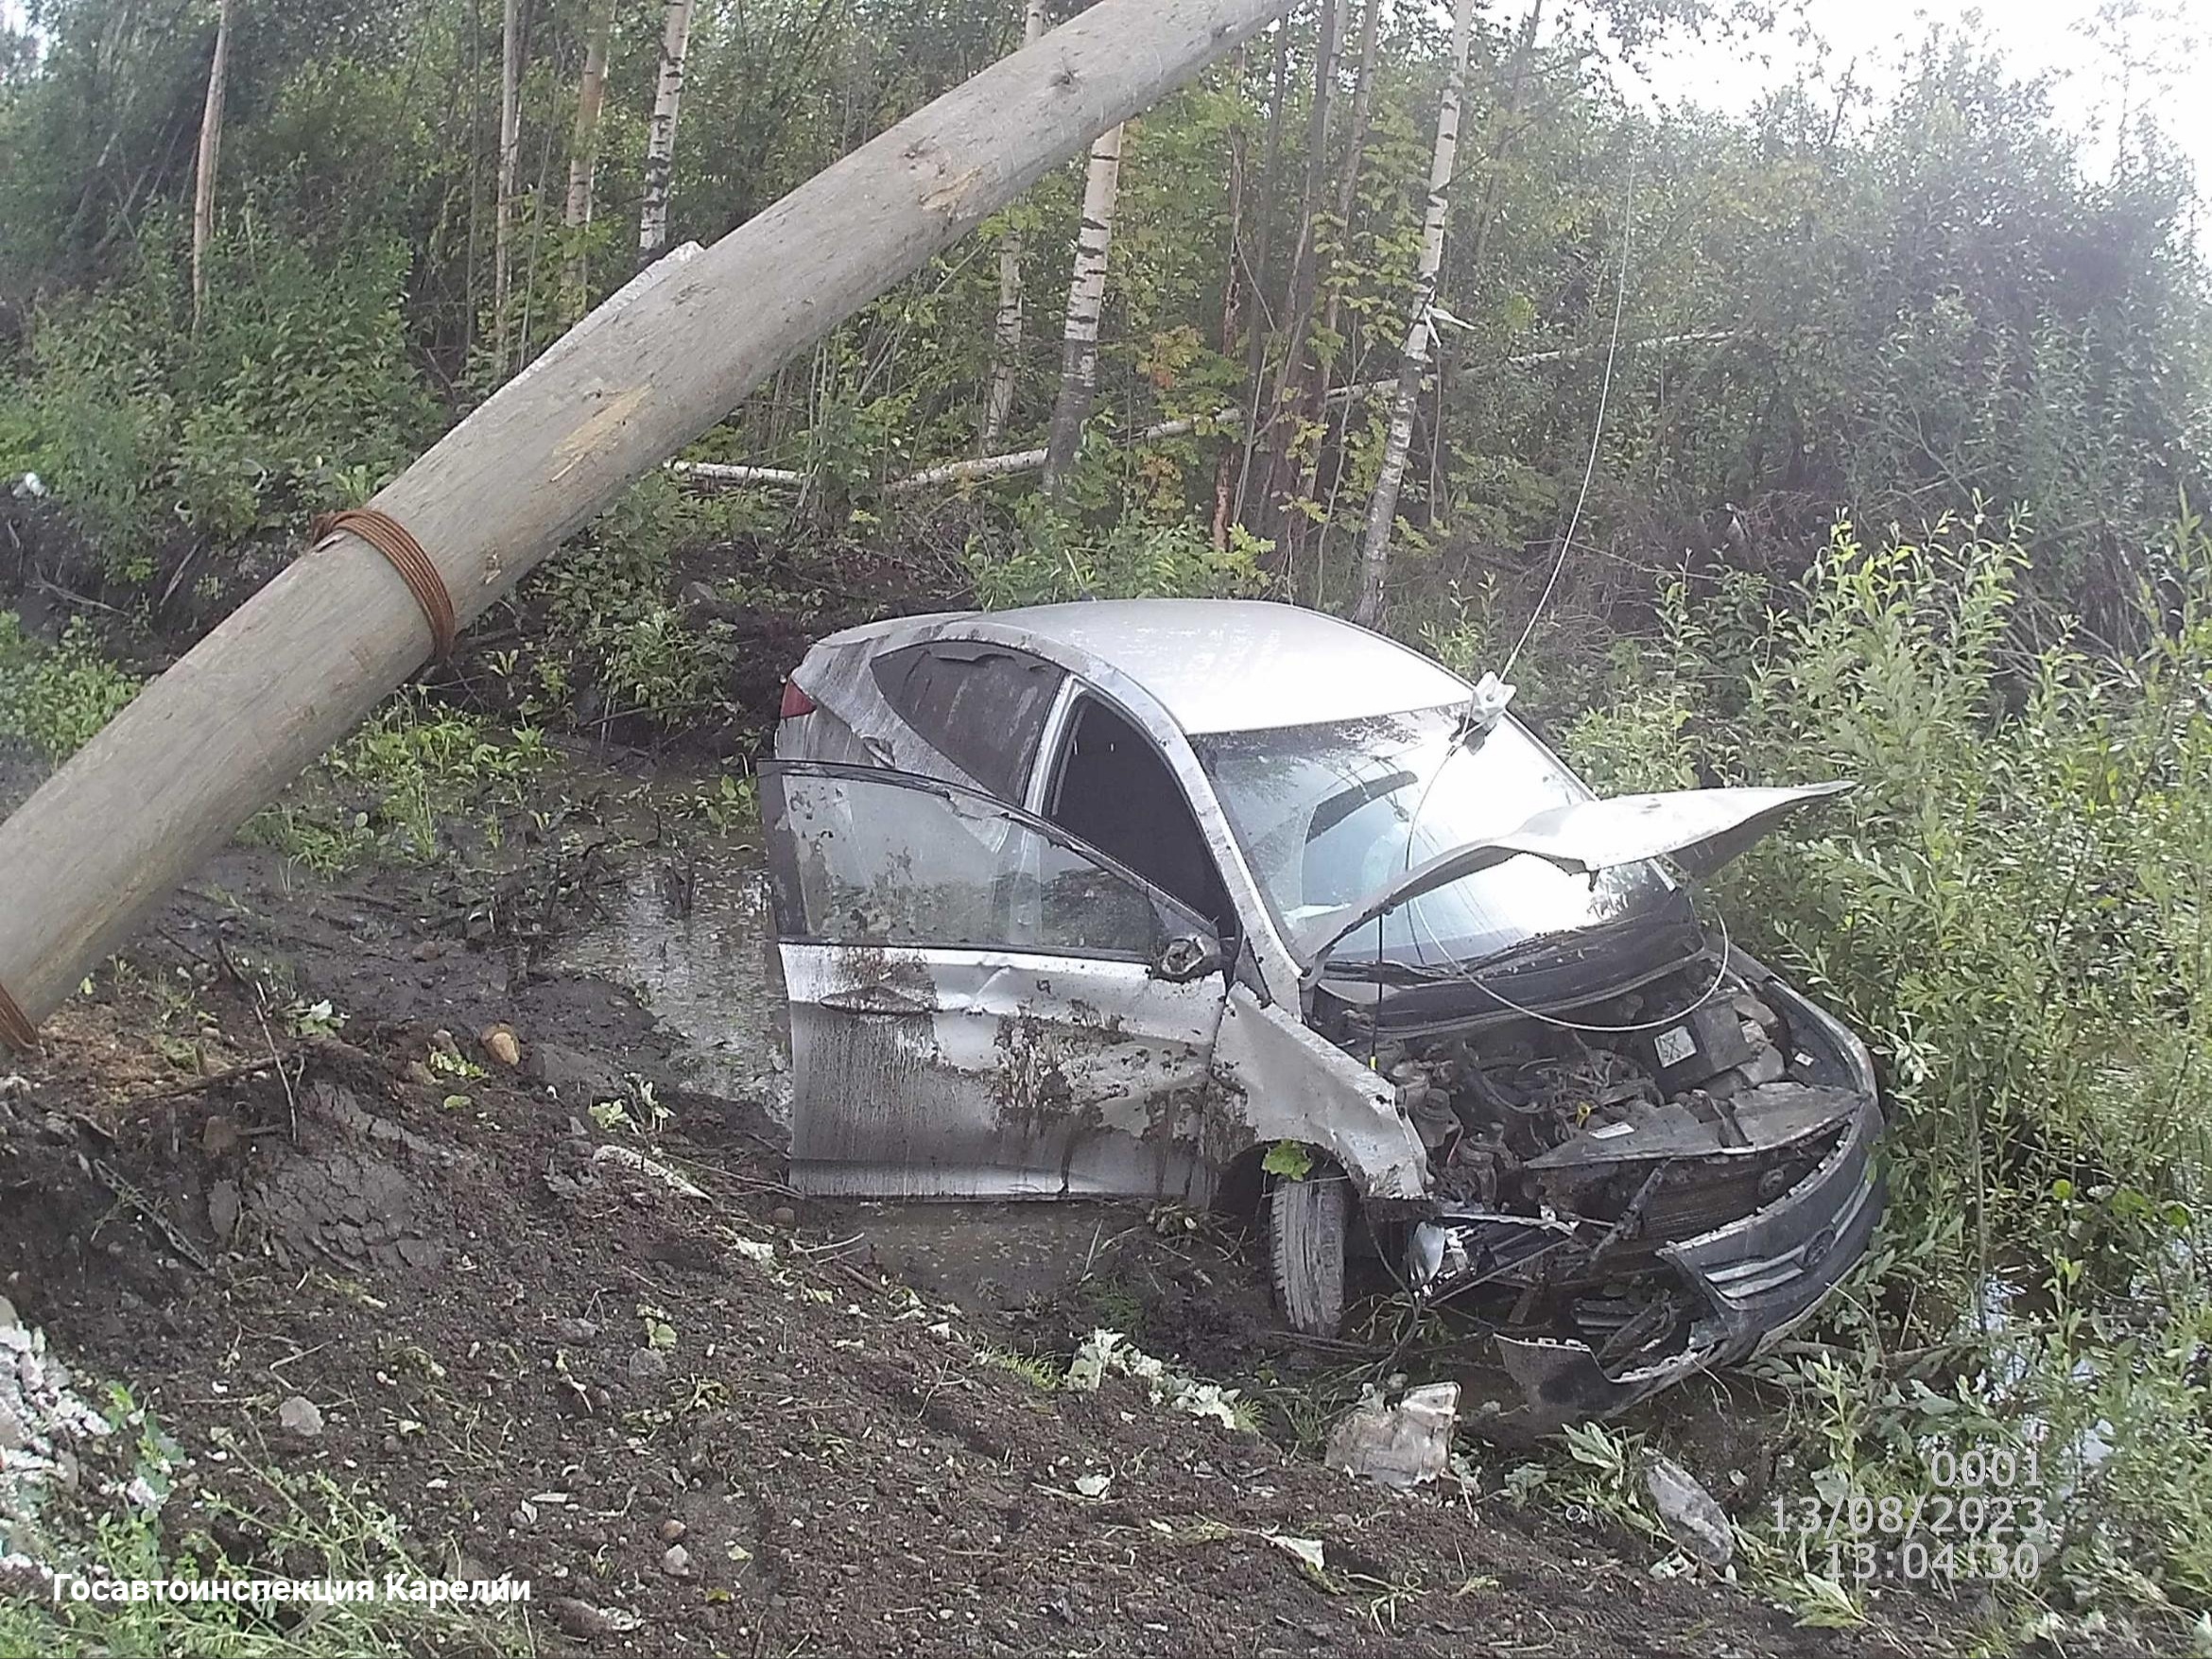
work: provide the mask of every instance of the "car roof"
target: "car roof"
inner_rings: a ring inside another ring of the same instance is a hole
[[[1129,599],[1079,601],[990,613],[950,613],[874,624],[831,636],[824,645],[844,645],[877,636],[902,644],[936,637],[972,637],[977,631],[1063,663],[1078,652],[1117,670],[1147,689],[1187,734],[1203,734],[1349,720],[1453,703],[1470,695],[1466,682],[1426,658],[1378,634],[1325,613],[1285,603],[1259,600]]]

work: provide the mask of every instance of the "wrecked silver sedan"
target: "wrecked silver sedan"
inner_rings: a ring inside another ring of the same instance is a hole
[[[789,680],[763,797],[794,1067],[793,1182],[811,1195],[930,1199],[1123,1197],[1257,1207],[1284,1314],[1299,1330],[1332,1332],[1342,1314],[1346,1253],[1369,1249],[1419,1295],[1474,1305],[1491,1324],[1529,1427],[1617,1408],[1703,1367],[1742,1357],[1807,1313],[1862,1253],[1882,1205],[1871,1148],[1881,1124],[1869,1058],[1851,1032],[1728,941],[1687,887],[1789,813],[1848,786],[1704,790],[1599,800],[1506,710],[1510,687],[1469,683],[1398,644],[1314,612],[1257,601],[1121,601],[904,618],[845,631],[816,645]]]

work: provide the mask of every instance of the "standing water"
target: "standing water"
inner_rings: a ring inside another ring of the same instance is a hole
[[[755,848],[736,843],[707,842],[674,857],[639,857],[626,865],[619,892],[609,895],[599,918],[560,940],[550,951],[549,967],[604,978],[634,990],[664,1029],[679,1040],[692,1086],[708,1095],[757,1102],[787,1127],[789,1082],[778,1033],[782,1015],[780,979],[773,972],[773,940],[766,874]]]

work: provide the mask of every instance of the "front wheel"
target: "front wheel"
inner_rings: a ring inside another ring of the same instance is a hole
[[[1289,1327],[1306,1336],[1335,1337],[1340,1325],[1344,1307],[1344,1278],[1351,1196],[1348,1177],[1333,1165],[1321,1165],[1302,1178],[1277,1177],[1269,1195],[1269,1244],[1276,1301]]]

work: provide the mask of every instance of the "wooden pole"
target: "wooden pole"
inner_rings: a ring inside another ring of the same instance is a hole
[[[465,625],[642,475],[713,424],[778,367],[1061,164],[1255,32],[1287,0],[1106,0],[905,120],[656,282],[604,304],[460,423],[370,503],[408,528],[439,570]],[[375,548],[345,531],[289,565],[160,678],[0,826],[0,982],[31,1023],[43,1019],[211,852],[428,657],[432,635],[412,592]]]

